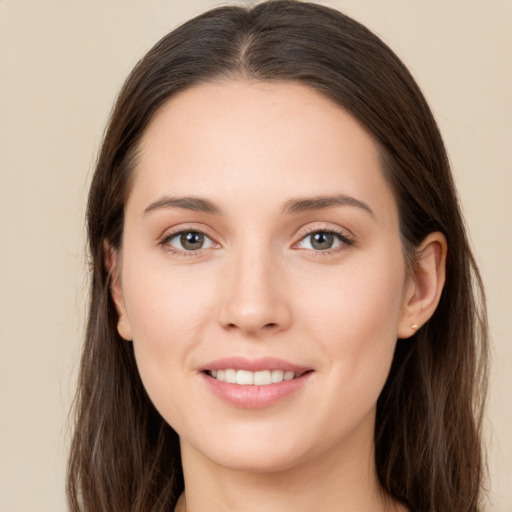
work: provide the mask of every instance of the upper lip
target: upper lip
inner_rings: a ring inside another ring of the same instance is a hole
[[[245,357],[227,357],[212,361],[200,367],[198,371],[202,372],[214,370],[228,369],[245,370],[254,372],[266,370],[276,370],[291,371],[295,373],[303,373],[312,370],[312,368],[306,366],[300,365],[284,360],[272,357],[268,357],[249,359]]]

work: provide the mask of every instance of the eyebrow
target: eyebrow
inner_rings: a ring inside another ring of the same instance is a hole
[[[301,213],[307,211],[324,209],[339,206],[350,206],[359,208],[369,213],[375,219],[375,214],[366,203],[351,196],[343,194],[335,194],[333,195],[324,195],[313,197],[308,197],[292,199],[288,200],[284,205],[283,210],[284,213]]]
[[[286,201],[282,209],[282,213],[289,214],[300,213],[313,210],[318,210],[341,206],[350,206],[359,208],[367,212],[375,219],[375,214],[366,203],[351,196],[343,194],[336,194],[334,195],[324,195],[312,197],[304,197],[294,198]],[[144,215],[159,209],[173,209],[175,208],[221,215],[222,211],[219,207],[209,200],[204,198],[196,197],[177,197],[165,196],[152,203],[144,210]]]
[[[160,199],[150,204],[144,211],[144,215],[145,215],[155,210],[162,209],[171,209],[175,208],[221,215],[221,211],[220,208],[210,201],[206,199],[197,197],[175,197],[165,196]]]

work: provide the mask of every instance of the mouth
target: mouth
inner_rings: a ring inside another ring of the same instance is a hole
[[[225,402],[235,407],[249,409],[259,409],[281,403],[285,397],[300,396],[301,390],[307,389],[314,369],[292,363],[281,359],[267,358],[248,359],[244,357],[232,357],[212,361],[198,370],[203,377],[208,389]]]
[[[233,384],[244,385],[267,386],[265,385],[277,384],[299,378],[305,374],[310,372],[310,370],[295,372],[293,371],[280,369],[253,371],[241,369],[227,368],[226,369],[210,370],[204,371],[207,375],[218,381]]]

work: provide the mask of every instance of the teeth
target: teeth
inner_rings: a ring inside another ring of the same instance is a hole
[[[236,371],[236,378],[235,382],[238,384],[243,385],[250,385],[254,384],[254,373],[250,371],[241,370],[237,370],[239,371]],[[231,371],[235,372],[235,369]]]
[[[267,370],[263,371],[259,371],[254,373],[254,384],[257,385],[267,385],[272,383],[272,375],[271,371]]]
[[[281,382],[284,378],[284,371],[280,370],[273,370],[271,373],[272,384],[273,383],[277,383]]]
[[[291,371],[275,370],[265,370],[254,372],[245,370],[225,369],[220,370],[213,370],[208,372],[210,376],[220,381],[230,383],[235,383],[241,385],[267,385],[284,381],[291,380],[303,374],[299,373],[295,373]]]
[[[233,369],[226,369],[224,373],[224,378],[225,382],[232,383],[236,383],[236,374],[237,372]]]

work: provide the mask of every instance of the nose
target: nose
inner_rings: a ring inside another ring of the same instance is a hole
[[[241,255],[226,268],[225,278],[221,284],[222,302],[219,313],[219,321],[224,329],[241,332],[249,336],[257,337],[267,333],[276,333],[287,329],[291,322],[291,312],[287,288],[283,273],[278,264],[269,254],[263,254],[260,250],[258,253],[246,254]]]

